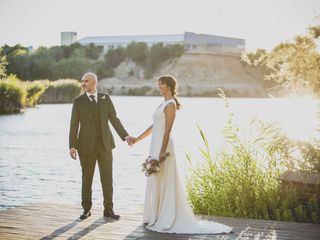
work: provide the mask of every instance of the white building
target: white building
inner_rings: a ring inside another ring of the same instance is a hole
[[[61,32],[61,46],[66,45],[64,46],[68,46],[77,41],[77,33],[75,32]]]
[[[163,43],[164,45],[175,44],[180,44],[184,45],[185,49],[190,52],[218,53],[227,54],[232,54],[239,55],[245,48],[245,40],[243,39],[228,37],[204,34],[199,34],[190,32],[186,32],[183,34],[177,34],[155,35],[134,35],[112,36],[107,36],[85,37],[77,41],[78,42],[83,45],[88,45],[92,43],[98,46],[104,46],[104,52],[106,52],[110,49],[121,47],[126,48],[131,42],[144,42],[150,47],[155,44],[159,43]]]
[[[185,49],[190,52],[205,53],[227,54],[234,55],[240,55],[245,49],[245,39],[236,38],[213,35],[203,34],[198,34],[190,32],[184,32],[184,43]]]
[[[78,41],[80,44],[85,45],[89,45],[90,43],[94,43],[95,45],[102,46],[104,47],[104,51],[106,52],[110,49],[115,49],[113,48],[121,47],[126,48],[130,43],[135,42],[143,42],[147,44],[147,46],[151,47],[153,45],[159,43],[163,43],[164,45],[173,44],[183,44],[184,40],[184,35],[182,34],[171,34],[169,35],[135,35],[113,36],[107,36],[87,37],[83,38]]]

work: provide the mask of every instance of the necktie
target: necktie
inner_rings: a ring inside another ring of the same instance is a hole
[[[95,96],[93,95],[88,96],[92,99],[92,103],[96,104],[94,103],[96,103]]]

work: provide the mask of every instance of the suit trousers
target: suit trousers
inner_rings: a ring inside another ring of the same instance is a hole
[[[95,169],[96,161],[98,161],[99,170],[100,174],[100,178],[102,186],[104,201],[103,203],[105,210],[109,210],[113,209],[113,200],[112,202],[113,194],[112,166],[113,159],[112,154],[112,150],[105,150],[102,140],[101,135],[96,138],[95,148],[92,154],[79,154],[80,161],[82,170],[82,206],[84,210],[90,210],[92,206],[92,185],[94,173]]]

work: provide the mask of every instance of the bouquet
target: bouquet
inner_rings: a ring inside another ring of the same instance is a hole
[[[160,163],[165,160],[160,161],[156,159],[153,159],[149,156],[142,164],[142,172],[144,172],[145,176],[149,177],[150,176],[160,171]],[[166,153],[165,156],[170,156],[170,153]]]

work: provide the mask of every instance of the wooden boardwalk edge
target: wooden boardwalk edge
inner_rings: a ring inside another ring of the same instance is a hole
[[[82,211],[81,207],[73,205],[52,203],[37,203],[6,210],[0,212],[0,239],[105,239],[109,240],[122,239],[154,239],[156,240],[169,239],[183,240],[188,239],[284,239],[299,239],[303,240],[312,239],[320,239],[320,224],[298,223],[237,218],[217,217],[201,217],[207,220],[216,221],[234,227],[233,232],[229,234],[207,235],[187,235],[163,234],[150,231],[142,225],[142,213],[136,214],[132,213],[120,212],[121,217],[119,221],[102,218],[102,209],[93,209],[91,217],[82,221],[78,218]]]

